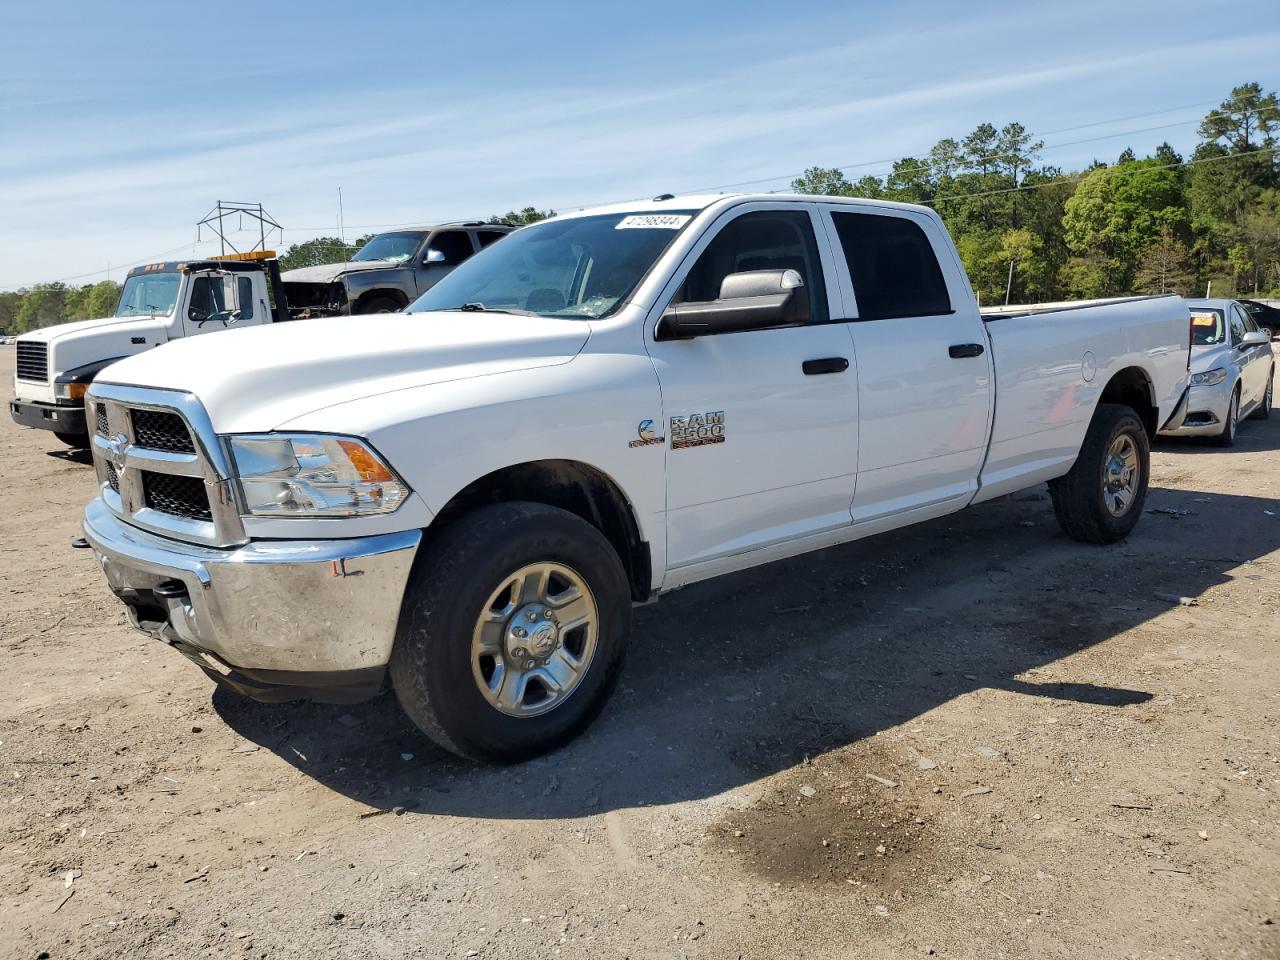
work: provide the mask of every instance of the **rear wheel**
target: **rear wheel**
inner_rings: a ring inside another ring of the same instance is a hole
[[[1213,444],[1223,447],[1230,447],[1234,445],[1239,421],[1240,389],[1238,385],[1232,395],[1224,422],[1220,433],[1212,438]]]
[[[631,597],[625,570],[614,548],[594,526],[565,510],[534,503],[506,503],[485,507],[453,523],[419,556],[409,582],[390,666],[391,681],[403,710],[424,733],[445,748],[468,758],[501,761],[526,760],[563,744],[585,729],[607,701],[620,671],[630,627]]]
[[[1259,405],[1251,415],[1251,418],[1258,419],[1267,419],[1270,417],[1273,398],[1273,387],[1275,374],[1275,370],[1273,367],[1269,372],[1265,390]]]
[[[1074,466],[1068,474],[1049,484],[1056,517],[1063,530],[1076,540],[1094,543],[1113,543],[1128,535],[1141,517],[1148,486],[1150,467],[1149,440],[1141,420],[1130,407],[1114,404],[1102,404],[1095,413]]]

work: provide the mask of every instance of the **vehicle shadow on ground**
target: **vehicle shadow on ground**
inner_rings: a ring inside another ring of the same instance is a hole
[[[632,652],[615,698],[588,734],[549,757],[508,768],[471,765],[433,747],[404,720],[390,694],[361,705],[256,704],[219,689],[214,708],[232,728],[342,794],[380,809],[486,818],[559,818],[709,797],[900,725],[956,697],[987,688],[1053,701],[1069,700],[1121,711],[1135,708],[1163,691],[1068,679],[1085,668],[1069,663],[1049,672],[1058,682],[1038,681],[1037,669],[1102,643],[1234,578],[1259,579],[1266,566],[1250,565],[1280,548],[1280,520],[1275,499],[1152,488],[1143,520],[1129,541],[1107,548],[1074,543],[1059,532],[1042,488],[940,520],[690,587],[636,612]]]
[[[64,448],[46,451],[46,455],[52,458],[81,465],[92,465],[92,452],[87,448]]]

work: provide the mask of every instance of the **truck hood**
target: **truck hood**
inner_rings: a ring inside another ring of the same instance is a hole
[[[20,335],[21,340],[51,342],[70,336],[101,332],[114,336],[124,336],[132,331],[150,333],[158,328],[164,330],[167,326],[170,319],[166,316],[154,317],[143,316],[141,317],[108,317],[79,321],[40,328]]]
[[[308,413],[334,405],[407,388],[566,363],[580,352],[591,332],[587,321],[469,312],[443,311],[422,313],[327,318],[236,330],[178,340],[162,348],[112,364],[97,377],[104,382],[191,392],[202,402],[219,433],[268,431]]]
[[[347,273],[390,268],[401,264],[386,260],[365,261],[330,264],[299,268],[283,272],[281,278],[283,282],[327,283]]]

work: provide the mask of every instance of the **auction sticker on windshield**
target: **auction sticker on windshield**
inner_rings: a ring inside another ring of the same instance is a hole
[[[1215,313],[1206,313],[1192,312],[1191,317],[1194,326],[1215,326],[1218,319]]]
[[[616,225],[615,229],[662,229],[677,230],[684,226],[692,217],[686,214],[648,214],[626,216]]]

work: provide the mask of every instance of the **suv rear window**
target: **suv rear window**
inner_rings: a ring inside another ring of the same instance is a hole
[[[950,314],[952,309],[943,276],[931,244],[922,229],[911,220],[900,217],[853,213],[832,213],[833,219],[853,283],[860,320],[870,320]]]

